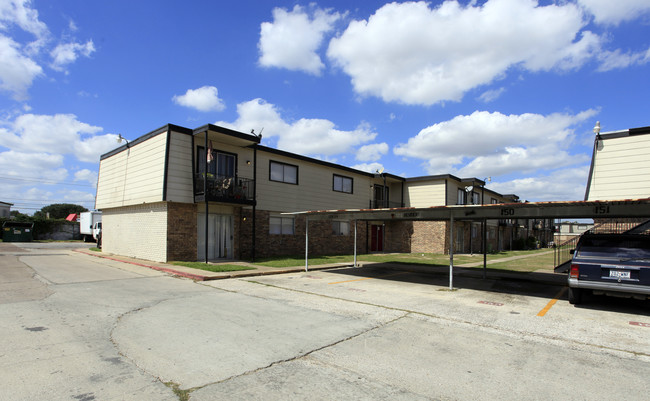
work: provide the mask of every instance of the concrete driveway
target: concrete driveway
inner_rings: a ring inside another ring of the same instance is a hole
[[[448,291],[446,275],[402,271],[379,266],[221,280],[199,283],[143,267],[61,250],[12,253],[0,247],[0,286],[12,289],[14,295],[0,298],[0,385],[4,390],[0,399],[43,400],[173,400],[188,397],[192,400],[235,399],[461,399],[647,399],[650,365],[650,310],[646,301],[595,298],[580,309],[567,303],[561,286],[518,281],[457,278],[457,291]]]

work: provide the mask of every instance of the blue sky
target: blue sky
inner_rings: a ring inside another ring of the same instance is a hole
[[[650,3],[646,0],[572,0],[550,1],[516,0],[402,2],[362,1],[170,1],[0,0],[0,201],[15,203],[12,209],[31,214],[45,205],[64,202],[93,207],[100,155],[118,146],[117,134],[131,140],[168,123],[195,128],[210,122],[247,132],[264,130],[262,144],[368,171],[384,168],[386,172],[407,177],[449,173],[462,177],[492,178],[488,188],[532,201],[581,200],[584,195],[596,120],[605,132],[650,125]]]

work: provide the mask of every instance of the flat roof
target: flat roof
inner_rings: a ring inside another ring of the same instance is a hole
[[[535,218],[619,218],[650,217],[650,198],[644,199],[602,201],[567,201],[545,202],[507,203],[496,204],[437,206],[422,208],[357,209],[309,211],[282,213],[289,215],[305,215],[310,220],[335,220],[339,219],[354,220],[413,220],[465,220]]]

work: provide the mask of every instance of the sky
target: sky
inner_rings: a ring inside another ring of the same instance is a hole
[[[51,203],[75,203],[93,210],[100,156],[118,146],[118,134],[130,141],[169,123],[193,129],[210,123],[245,132],[263,132],[263,145],[371,172],[379,170],[406,177],[446,174],[488,181],[487,188],[530,201],[583,200],[597,120],[603,133],[650,125],[650,0],[510,0],[403,2],[325,0],[310,2],[275,0],[202,1],[140,0],[0,0],[0,201],[15,204],[11,209],[30,214]]]

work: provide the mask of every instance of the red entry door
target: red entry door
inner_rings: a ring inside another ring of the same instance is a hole
[[[370,248],[371,252],[383,252],[383,227],[380,225],[371,225],[371,243]]]

